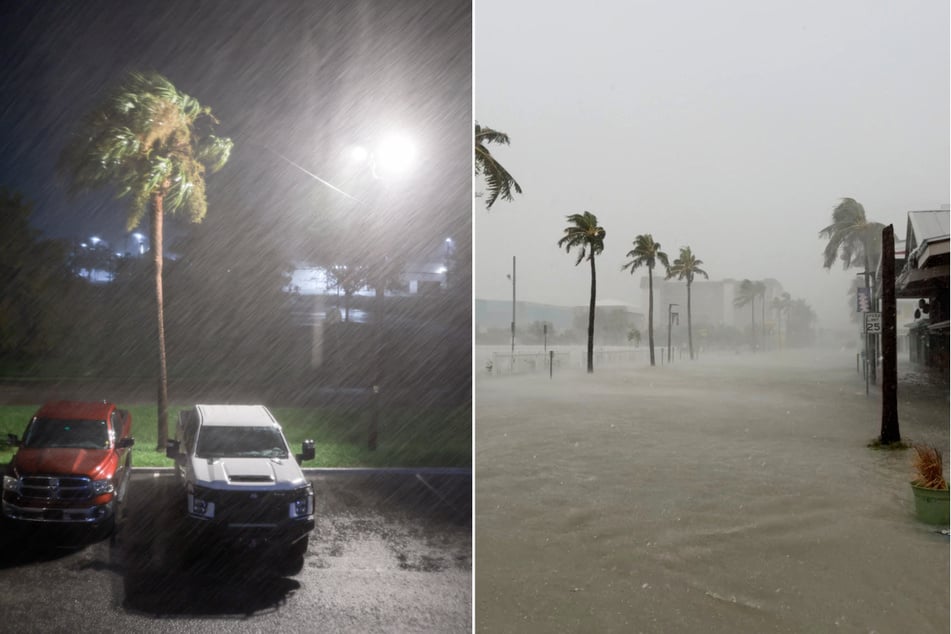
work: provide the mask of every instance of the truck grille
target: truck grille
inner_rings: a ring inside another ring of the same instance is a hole
[[[82,476],[38,476],[34,475],[21,478],[20,495],[24,498],[48,500],[76,500],[90,498],[92,493],[90,479]]]
[[[297,494],[286,491],[273,492],[265,491],[247,492],[241,491],[215,491],[207,498],[215,503],[216,517],[219,521],[230,524],[276,524],[289,518],[289,505]]]

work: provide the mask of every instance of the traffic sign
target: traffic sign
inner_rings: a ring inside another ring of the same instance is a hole
[[[881,312],[867,312],[865,315],[865,330],[866,334],[880,334],[882,330]]]

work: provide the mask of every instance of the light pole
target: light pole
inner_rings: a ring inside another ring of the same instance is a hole
[[[516,256],[513,255],[512,262],[512,274],[505,276],[512,281],[512,310],[511,333],[511,348],[512,364],[514,365],[515,334],[516,330]]]
[[[668,330],[667,353],[667,359],[668,363],[672,361],[671,348],[671,338],[672,322],[676,318],[676,322],[679,326],[679,314],[671,311],[673,306],[680,306],[676,303],[670,303],[668,306]]]
[[[374,180],[379,181],[391,177],[398,177],[407,173],[413,166],[416,152],[413,144],[406,135],[392,134],[381,140],[376,150],[372,152],[358,146],[351,149],[351,157],[358,162],[367,164]],[[372,451],[376,450],[378,441],[381,385],[384,379],[384,365],[385,357],[383,353],[384,333],[384,301],[386,272],[378,266],[375,268],[375,326],[374,330],[376,365],[371,395],[371,417],[368,432],[368,449]],[[451,240],[447,239],[447,257],[451,246]]]

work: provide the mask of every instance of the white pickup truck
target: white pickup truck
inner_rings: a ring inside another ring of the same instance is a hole
[[[174,438],[168,441],[166,455],[175,461],[176,472],[182,484],[186,513],[193,525],[191,529],[200,538],[210,535],[217,544],[254,546],[265,544],[277,548],[294,570],[299,570],[314,526],[314,492],[299,466],[299,461],[314,459],[314,443],[310,440],[304,441],[301,455],[293,457],[280,425],[268,409],[261,405],[196,405],[180,413]]]

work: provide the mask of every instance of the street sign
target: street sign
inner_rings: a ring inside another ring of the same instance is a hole
[[[880,334],[882,330],[881,312],[865,312],[865,330],[866,334]]]
[[[866,312],[870,311],[871,305],[870,295],[868,287],[858,287],[856,290],[856,295],[857,303],[856,312]]]

